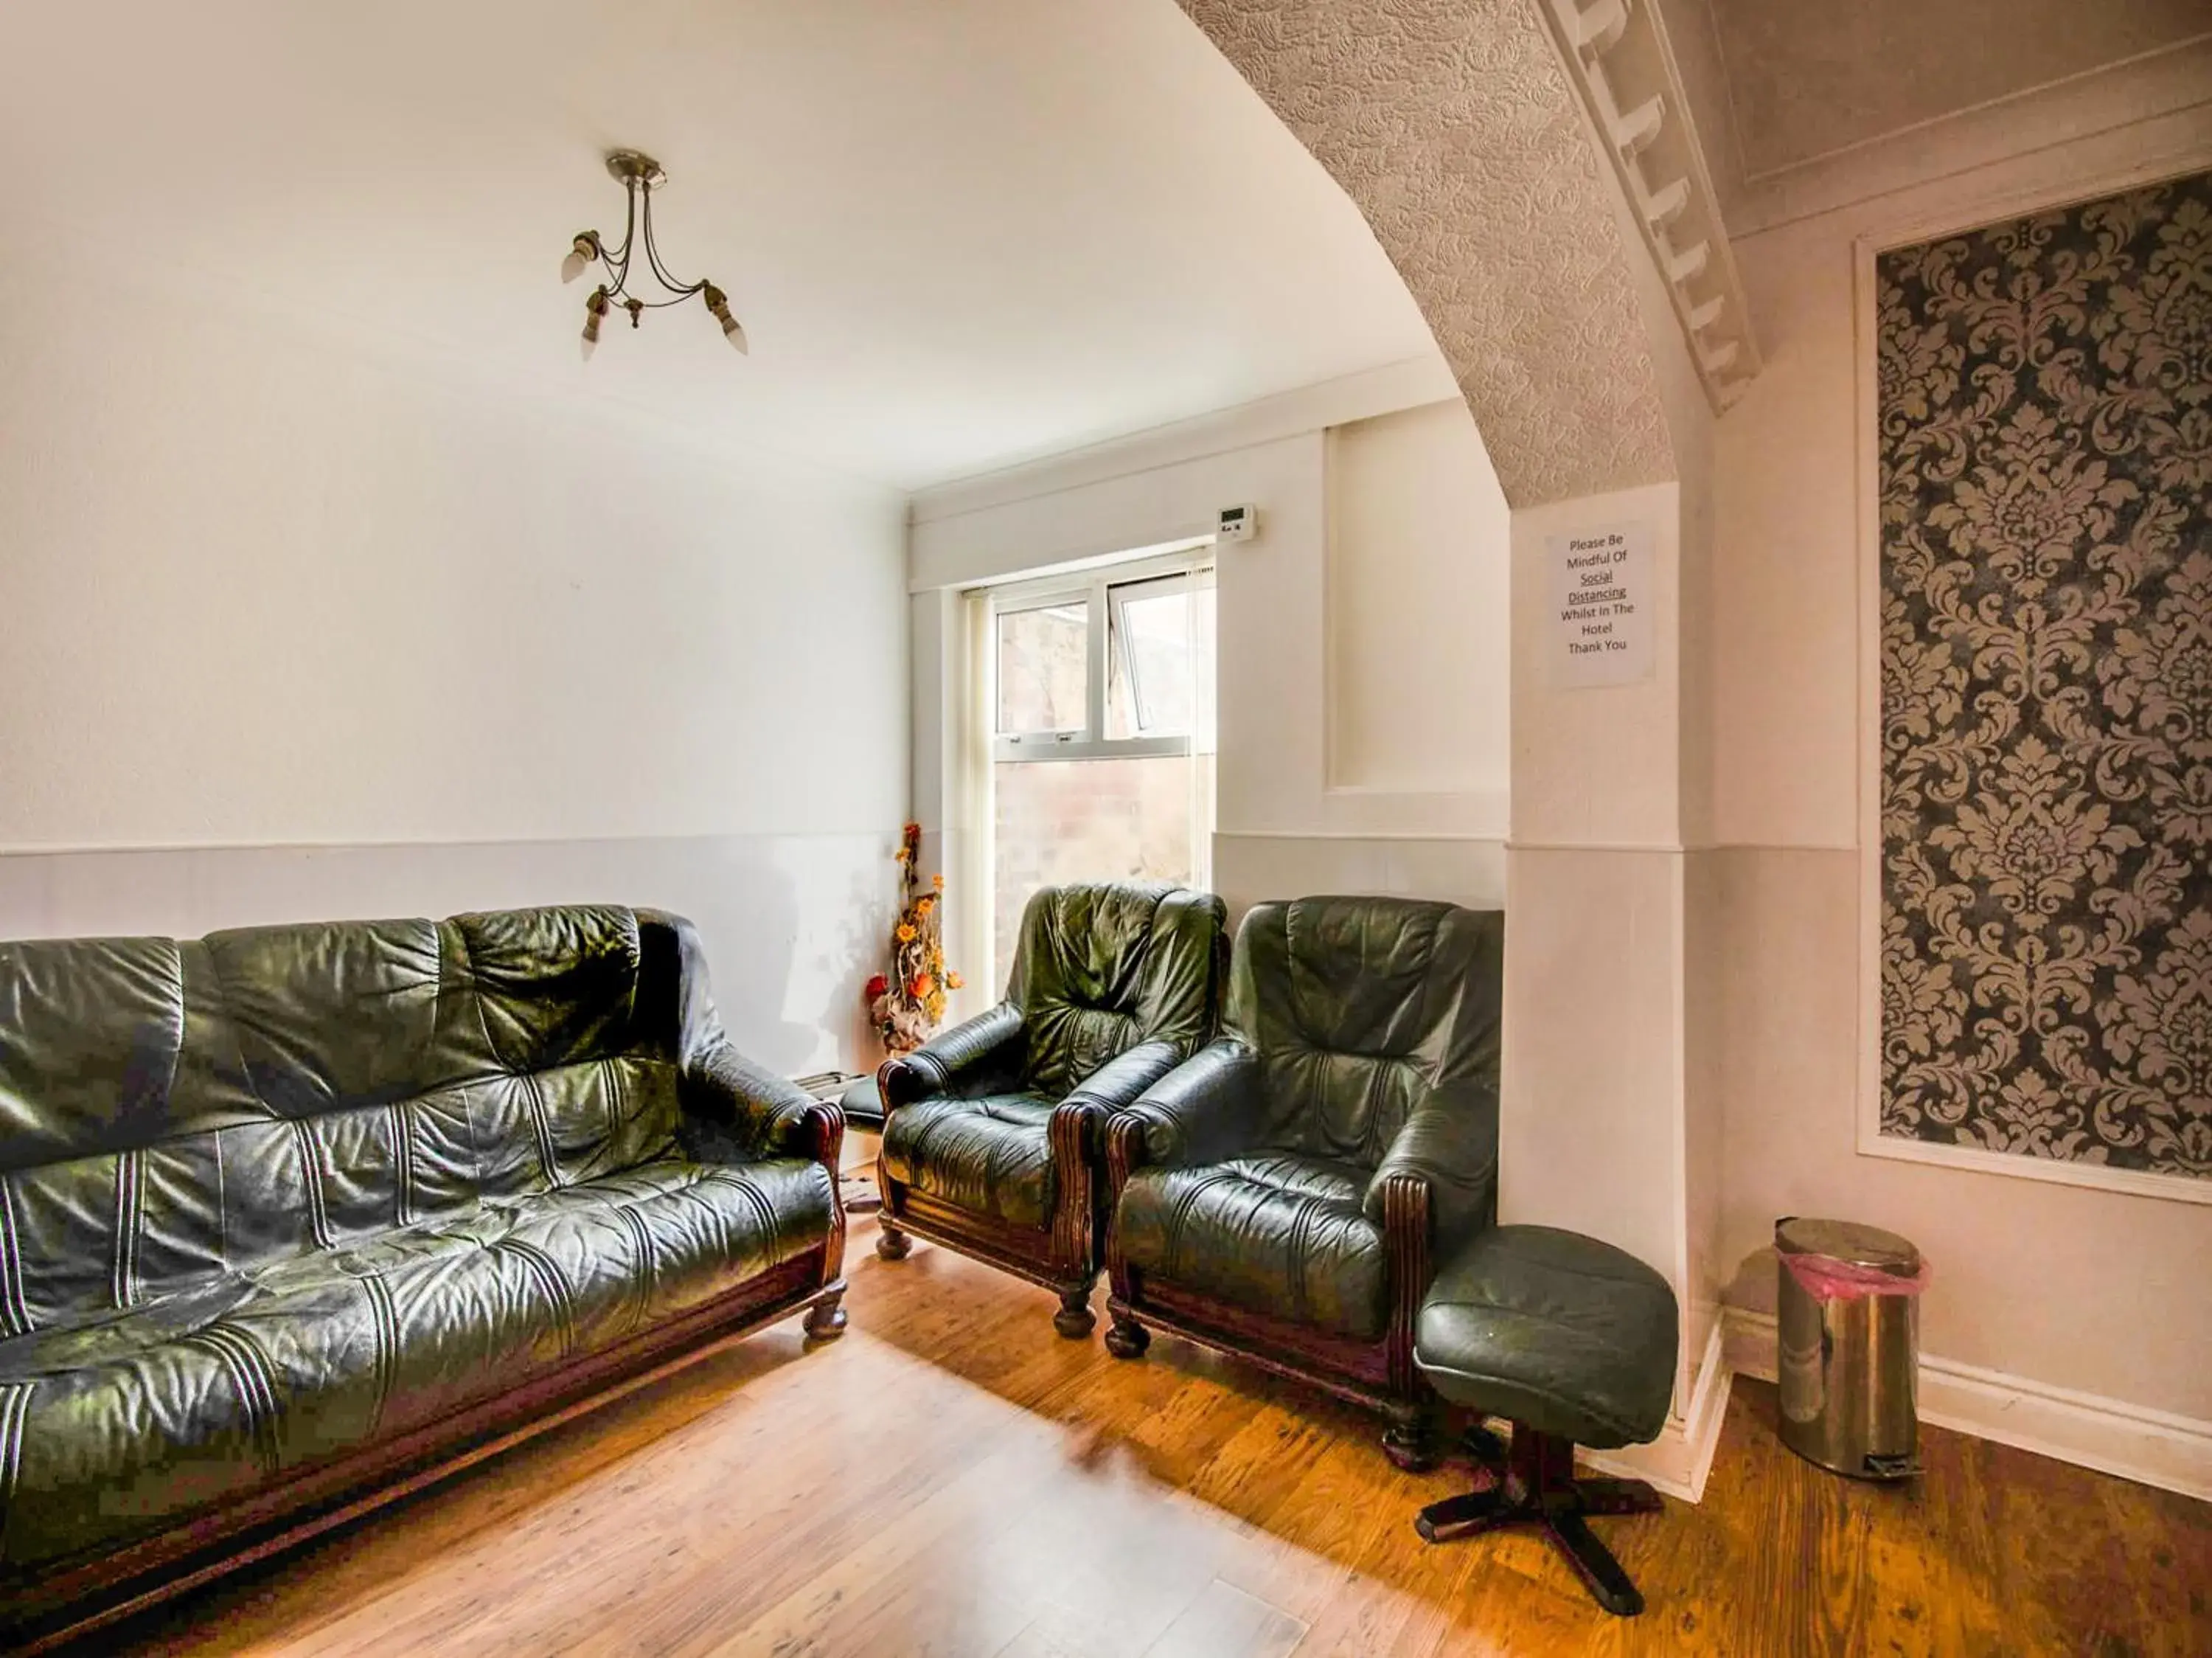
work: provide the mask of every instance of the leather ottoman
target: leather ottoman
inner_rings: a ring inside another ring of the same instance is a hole
[[[1422,1536],[1433,1543],[1510,1524],[1540,1525],[1605,1609],[1626,1617],[1642,1611],[1644,1599],[1609,1551],[1587,1528],[1586,1515],[1657,1512],[1660,1497],[1644,1481],[1575,1477],[1574,1446],[1609,1448],[1653,1440],[1664,1426],[1670,1400],[1678,1344],[1678,1308],[1669,1285],[1655,1271],[1627,1253],[1583,1235],[1545,1226],[1498,1226],[1478,1234],[1437,1273],[1416,1320],[1414,1362],[1440,1396],[1483,1416],[1505,1417],[1513,1425],[1509,1451],[1480,1429],[1469,1440],[1489,1468],[1487,1483],[1474,1492],[1428,1506],[1416,1521]]]

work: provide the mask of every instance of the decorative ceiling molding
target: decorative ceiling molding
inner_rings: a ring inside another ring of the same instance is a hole
[[[1940,124],[1946,119],[2212,38],[2212,9],[2199,0],[1656,0],[1681,46],[1687,29],[1708,29],[1721,62],[1732,128],[1747,177],[1771,176]]]
[[[1645,245],[1662,280],[1699,380],[1716,412],[1727,409],[1756,375],[1762,363],[1747,301],[1674,57],[1656,5],[1626,0],[1541,0],[1544,15],[1626,194]]]
[[[1637,302],[1627,245],[1589,143],[1569,74],[1527,0],[1180,0],[1191,17],[1357,203],[1422,309],[1472,411],[1509,502],[1516,509],[1678,476],[1650,340]]]
[[[2015,157],[2212,107],[2212,35],[1956,113],[1786,168],[1747,176],[1739,200],[1731,204],[1731,222],[1740,239],[1911,188],[1974,173]],[[2164,168],[2176,173],[2203,164],[2186,149]]]

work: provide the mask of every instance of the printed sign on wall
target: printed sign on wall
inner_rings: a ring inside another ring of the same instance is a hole
[[[1547,538],[1547,559],[1552,575],[1551,680],[1558,686],[1615,686],[1650,677],[1654,666],[1651,578],[1651,526],[1638,522],[1576,531]]]

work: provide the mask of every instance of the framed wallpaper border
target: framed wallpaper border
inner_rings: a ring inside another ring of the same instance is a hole
[[[1860,1155],[2212,1206],[2212,1180],[1942,1143],[1882,1134],[1881,990],[1882,837],[1880,819],[1881,791],[1881,538],[1876,259],[1882,253],[1948,235],[1966,234],[2006,220],[2070,206],[2212,168],[2212,142],[2186,140],[2121,168],[2097,170],[2049,186],[1990,192],[1956,201],[1941,211],[1905,216],[1854,238],[1852,244],[1854,442],[1856,553],[1858,903],[1856,1150]]]

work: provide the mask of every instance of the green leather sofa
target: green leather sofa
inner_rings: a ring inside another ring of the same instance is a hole
[[[145,938],[0,943],[0,1646],[23,1646],[211,1575],[585,1408],[742,1330],[805,1308],[813,1337],[842,1328],[843,1222],[835,1181],[842,1119],[732,1050],[711,1003],[696,936],[675,916],[580,906],[403,921],[277,926],[217,933],[197,942]]]
[[[1495,1203],[1504,916],[1437,903],[1385,898],[1324,897],[1254,905],[1236,935],[1223,1036],[1115,1112],[1107,1128],[1110,1350],[1121,1358],[1142,1355],[1153,1324],[1383,1411],[1392,1421],[1384,1448],[1401,1467],[1433,1464],[1432,1393],[1413,1367],[1414,1321],[1437,1262],[1492,1222]]]
[[[910,1230],[1053,1289],[1061,1297],[1054,1328],[1071,1339],[1088,1335],[1096,1323],[1088,1302],[1102,1262],[1102,1130],[1108,1114],[1165,1075],[1213,1033],[1226,951],[1221,899],[1162,883],[1107,883],[1042,889],[1028,902],[1005,1001],[882,1066],[878,1079],[885,1114],[879,1169],[878,1254],[902,1259]]]

